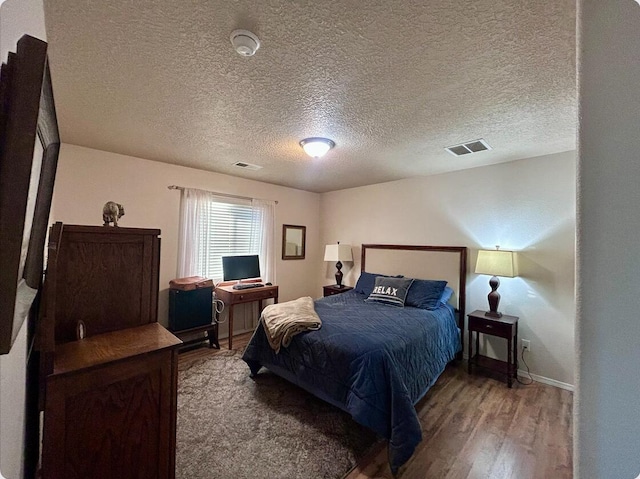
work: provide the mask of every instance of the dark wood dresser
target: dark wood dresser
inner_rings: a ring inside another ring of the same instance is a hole
[[[44,479],[103,478],[171,479],[175,477],[175,445],[177,377],[177,348],[182,342],[156,322],[160,241],[158,229],[62,225],[56,222],[50,232],[48,264],[44,290],[40,330],[42,392],[44,414],[41,475]],[[84,339],[77,339],[78,323],[81,319],[86,333]]]

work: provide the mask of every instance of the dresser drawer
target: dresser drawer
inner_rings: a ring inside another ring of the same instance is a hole
[[[470,316],[469,319],[469,330],[485,333],[500,337],[507,338],[511,337],[513,333],[513,329],[511,324],[487,318],[481,318]]]

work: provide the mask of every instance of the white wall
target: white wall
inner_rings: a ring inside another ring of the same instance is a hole
[[[580,0],[579,9],[579,103],[580,107],[578,189],[578,305],[577,350],[578,391],[575,403],[575,477],[579,479],[631,479],[640,475],[640,383],[638,370],[640,363],[640,319],[638,309],[640,290],[640,256],[638,252],[640,231],[640,6],[632,0],[619,0],[603,2]]]
[[[160,276],[159,321],[167,325],[169,280],[176,278],[180,191],[166,189],[171,184],[257,198],[277,200],[276,213],[276,281],[280,288],[280,302],[306,295],[321,296],[321,292],[316,289],[317,272],[321,264],[322,249],[319,243],[319,212],[320,198],[318,194],[184,167],[171,165],[67,144],[62,144],[54,193],[53,220],[71,224],[102,225],[102,207],[106,201],[116,201],[124,206],[125,214],[118,223],[124,227],[160,228],[162,232]],[[281,261],[282,223],[307,226],[306,256],[304,260]],[[236,330],[245,328],[236,320]]]
[[[574,327],[575,311],[574,288],[575,226],[575,151],[434,176],[410,179],[322,194],[322,243],[333,243],[339,241],[354,245],[354,264],[345,266],[345,284],[355,285],[360,269],[360,244],[367,243],[461,245],[470,247],[467,299],[467,310],[488,309],[486,296],[490,290],[487,276],[472,275],[478,249],[500,247],[519,251],[520,278],[501,278],[500,291],[502,298],[499,309],[505,313],[520,316],[520,338],[530,339],[532,352],[527,358],[532,373],[568,385],[574,385]],[[321,284],[334,284],[335,265],[327,263],[322,269]],[[504,357],[504,341],[491,341],[495,353]]]
[[[5,477],[11,479],[22,477],[23,473],[23,451],[24,429],[26,346],[26,327],[24,323],[9,354],[0,357],[0,478]],[[42,0],[10,0],[5,2],[0,2],[0,59],[5,62],[9,51],[15,51],[17,42],[22,35],[27,34],[46,40]]]

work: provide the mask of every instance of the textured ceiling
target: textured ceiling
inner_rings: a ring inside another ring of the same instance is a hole
[[[44,0],[53,82],[63,142],[318,192],[322,192],[468,168],[575,149],[576,111],[575,75],[575,0],[523,2],[515,0],[417,1],[318,0],[314,1],[256,0],[104,1]],[[234,52],[228,37],[236,27],[256,32],[263,44],[254,57],[242,57]],[[311,136],[327,136],[337,144],[323,159],[310,159],[299,146],[299,140]],[[484,137],[494,150],[456,158],[444,151],[443,147]],[[263,166],[259,171],[245,171],[231,165],[238,160]]]

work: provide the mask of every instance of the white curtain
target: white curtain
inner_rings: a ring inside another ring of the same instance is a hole
[[[251,235],[252,249],[258,252],[260,258],[262,279],[266,282],[276,283],[275,248],[275,201],[253,199],[251,203],[253,211],[252,233]]]
[[[198,253],[200,250],[200,223],[199,219],[210,200],[211,195],[207,192],[202,190],[185,188],[181,192],[180,220],[179,231],[177,277],[179,278],[198,275]]]

